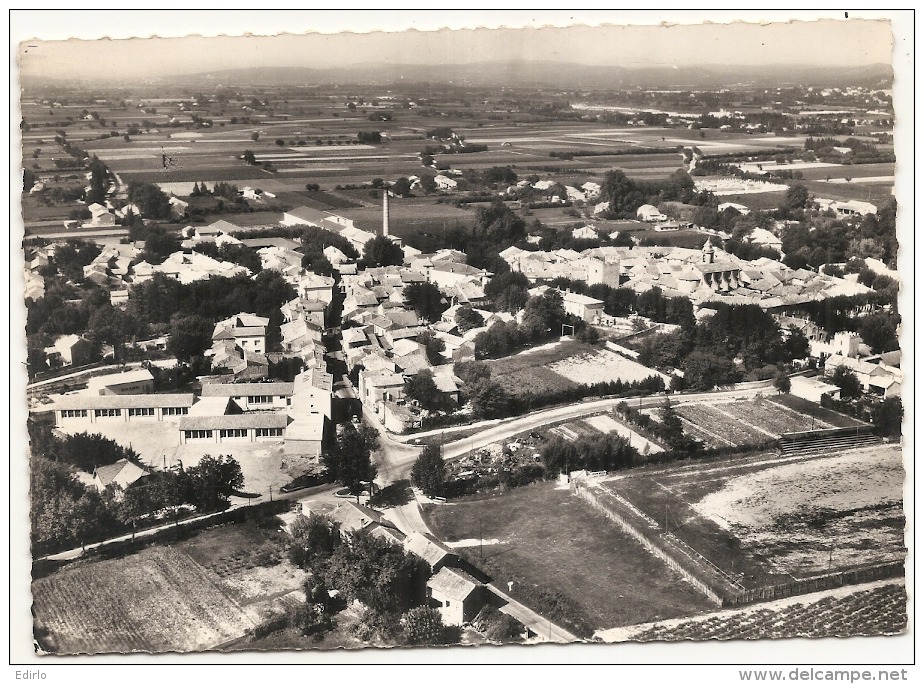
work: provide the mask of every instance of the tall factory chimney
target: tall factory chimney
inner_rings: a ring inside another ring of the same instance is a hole
[[[389,194],[387,189],[383,189],[383,219],[382,232],[383,236],[388,237],[390,229],[389,220]]]

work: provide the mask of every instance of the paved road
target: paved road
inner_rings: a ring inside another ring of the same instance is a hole
[[[580,641],[578,637],[535,612],[518,602],[507,594],[493,582],[487,586],[490,591],[507,603],[498,610],[503,613],[509,614],[533,632],[539,640],[560,643],[569,643]]]
[[[571,419],[603,411],[610,410],[622,402],[630,403],[632,407],[651,408],[663,405],[666,397],[659,395],[628,399],[622,398],[606,399],[563,406],[537,412],[498,424],[489,425],[483,430],[471,436],[462,438],[444,445],[444,457],[448,460],[461,457],[468,452],[511,437],[527,430],[538,428],[550,423]],[[671,395],[670,400],[675,405],[683,403],[716,401],[752,397],[767,390],[771,381],[766,382],[722,392],[709,392],[680,395]],[[478,423],[468,427],[478,427]]]
[[[463,427],[467,430],[481,430],[472,435],[444,444],[443,455],[447,461],[459,458],[473,450],[508,439],[522,432],[542,427],[547,424],[610,410],[622,402],[629,402],[633,407],[650,408],[660,406],[666,399],[662,394],[644,397],[604,399],[561,406],[502,421],[490,420]],[[409,477],[410,470],[422,448],[404,443],[420,435],[396,436],[386,430],[375,413],[364,404],[363,414],[367,422],[379,432],[381,448],[374,459],[379,470],[376,482],[383,486]],[[746,399],[768,390],[772,385],[770,380],[738,386],[734,389],[724,391],[671,395],[670,400],[675,405],[684,403],[726,401],[739,398]]]

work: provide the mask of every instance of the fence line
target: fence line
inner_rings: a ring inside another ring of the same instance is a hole
[[[905,572],[905,564],[903,560],[858,568],[848,569],[812,578],[748,590],[724,598],[722,607],[731,607],[807,594],[839,587],[904,576]]]
[[[805,579],[747,590],[738,582],[672,534],[666,533],[660,537],[679,553],[687,557],[691,563],[704,565],[735,588],[729,591],[720,593],[698,578],[693,573],[620,514],[601,503],[579,478],[571,480],[570,486],[572,494],[576,495],[602,514],[668,566],[678,572],[696,589],[713,602],[722,607],[734,607],[812,593],[829,589],[891,578],[903,577],[905,573],[905,561],[896,561],[857,568],[852,568]],[[615,493],[617,500],[651,524],[658,525],[652,519]]]
[[[707,585],[692,574],[677,561],[663,550],[652,542],[621,516],[600,503],[592,493],[578,482],[572,480],[571,491],[587,502],[595,509],[602,513],[624,531],[639,542],[643,547],[680,574],[696,589],[706,596],[709,600],[720,606],[723,604],[723,598]]]

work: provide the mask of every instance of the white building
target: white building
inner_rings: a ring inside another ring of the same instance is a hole
[[[638,208],[637,213],[637,218],[642,221],[647,222],[667,221],[668,217],[660,212],[657,208],[649,204],[645,204]]]

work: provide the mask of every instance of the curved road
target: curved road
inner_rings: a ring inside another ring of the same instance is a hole
[[[492,420],[465,426],[466,430],[484,428],[475,434],[444,444],[443,449],[444,458],[449,461],[459,458],[471,451],[510,438],[519,433],[541,427],[550,423],[577,418],[613,408],[622,402],[641,408],[654,408],[664,403],[666,398],[663,394],[642,397],[602,399],[551,408],[500,422]],[[384,486],[396,481],[408,478],[410,470],[422,447],[406,444],[404,440],[415,439],[419,434],[397,437],[386,431],[376,415],[364,405],[363,410],[366,420],[380,432],[381,447],[376,460],[379,470],[377,481]],[[771,388],[772,382],[768,380],[739,386],[732,390],[673,395],[669,397],[673,405],[695,402],[710,402],[751,398]]]

